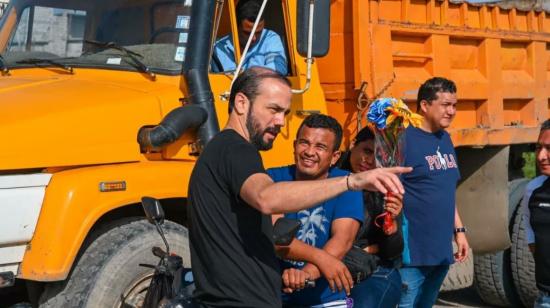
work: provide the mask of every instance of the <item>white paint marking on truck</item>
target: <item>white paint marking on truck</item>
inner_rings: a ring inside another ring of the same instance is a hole
[[[107,60],[107,64],[114,65],[120,65],[121,63],[121,58],[108,58]]]

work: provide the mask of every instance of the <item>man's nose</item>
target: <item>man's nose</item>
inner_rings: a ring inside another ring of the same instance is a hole
[[[278,127],[283,127],[285,124],[285,116],[282,112],[281,114],[276,114],[274,120],[273,119],[274,125],[280,126]]]
[[[537,157],[536,157],[538,161],[543,161],[547,159],[548,159],[548,154],[549,154],[547,150],[544,147],[540,149],[537,154]]]
[[[448,108],[447,112],[451,115],[455,115],[456,113],[456,107],[451,107],[449,108]]]
[[[305,155],[309,157],[314,156],[315,154],[315,152],[313,146],[308,145],[305,149],[304,152]]]

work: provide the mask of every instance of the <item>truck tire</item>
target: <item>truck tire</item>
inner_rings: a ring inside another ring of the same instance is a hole
[[[521,212],[521,208],[519,206],[513,223],[512,236],[511,259],[511,269],[515,286],[518,294],[523,304],[527,307],[532,307],[538,294],[538,290],[536,286],[535,277],[535,266],[533,257],[528,247],[527,242],[526,231],[524,225],[524,218]]]
[[[494,253],[474,256],[474,282],[475,288],[478,294],[485,303],[497,306],[511,306],[516,307],[521,306],[521,301],[516,291],[511,271],[511,249]],[[517,179],[509,182],[508,186],[509,196],[509,209],[508,213],[510,224],[514,219],[516,210],[522,197],[525,186],[529,181],[526,179]],[[512,227],[508,229],[512,234]]]
[[[124,222],[97,237],[86,249],[74,267],[67,280],[47,285],[40,299],[40,307],[141,307],[153,270],[138,264],[146,264],[156,265],[160,260],[151,253],[152,246],[164,247],[163,241],[153,225],[144,220],[129,222]],[[190,266],[187,229],[180,225],[166,220],[163,226],[167,240],[170,245],[171,251],[183,257],[185,266]]]
[[[509,258],[509,250],[494,253],[474,256],[474,268],[475,278],[474,285],[477,292],[480,297],[485,303],[496,306],[508,307],[512,306],[516,307],[515,303],[518,301],[514,288],[512,279],[509,267],[507,266]]]
[[[469,287],[473,284],[474,276],[473,252],[470,249],[467,259],[463,262],[459,263],[457,262],[452,265],[451,266],[447,275],[441,287],[440,291],[451,291],[465,288]],[[453,241],[453,251],[457,250],[455,243]]]

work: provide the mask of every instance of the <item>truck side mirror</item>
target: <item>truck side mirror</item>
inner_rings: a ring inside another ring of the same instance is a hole
[[[156,225],[159,224],[159,225],[163,223],[165,215],[162,207],[159,200],[156,199],[151,197],[142,197],[142,205],[148,221],[152,224]]]
[[[297,46],[299,54],[304,57],[307,57],[308,45],[309,18],[311,9],[313,8],[313,21],[312,54],[313,57],[323,57],[328,53],[330,40],[330,0],[299,0],[297,3]]]

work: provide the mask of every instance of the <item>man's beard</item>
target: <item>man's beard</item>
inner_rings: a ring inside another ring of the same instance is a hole
[[[276,136],[280,132],[280,128],[276,126],[268,127],[266,129],[262,130],[259,123],[255,119],[250,110],[247,115],[247,121],[246,125],[250,139],[250,143],[256,147],[260,151],[266,151],[271,149],[273,145],[275,139],[266,142],[263,137],[266,132],[272,133]]]

